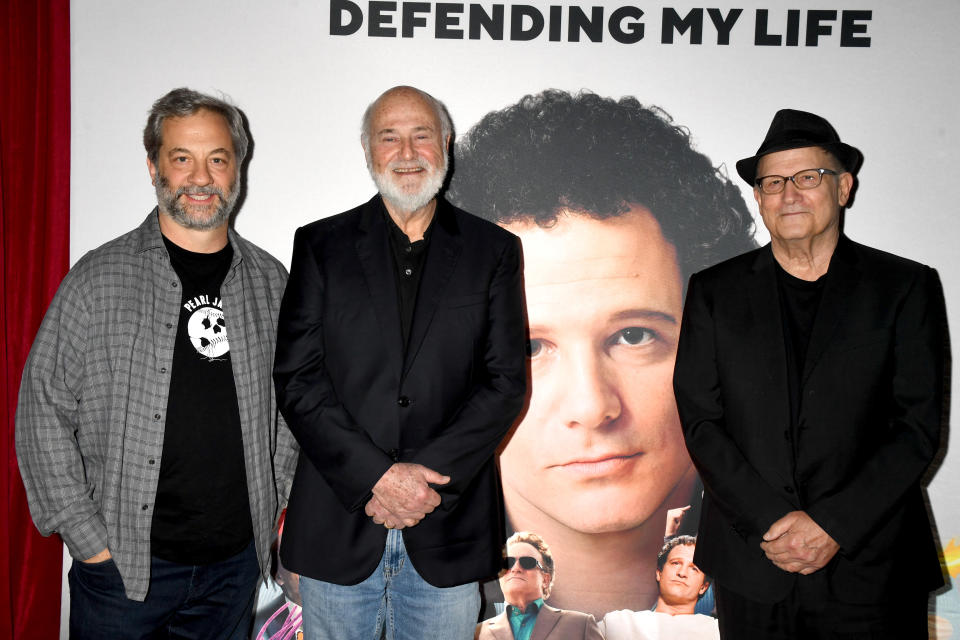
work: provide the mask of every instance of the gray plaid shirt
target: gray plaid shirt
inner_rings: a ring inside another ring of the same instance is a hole
[[[16,450],[33,520],[42,534],[59,533],[74,558],[83,560],[109,547],[130,598],[143,601],[149,586],[151,525],[161,463],[170,378],[181,300],[180,284],[163,243],[155,208],[138,228],[85,255],[67,274],[48,310],[34,342],[23,373],[16,416]],[[277,412],[271,375],[275,346],[277,317],[287,272],[276,259],[230,230],[234,258],[221,290],[241,422],[247,485],[257,551],[264,572],[268,571],[273,527],[288,493],[297,454],[295,440]]]

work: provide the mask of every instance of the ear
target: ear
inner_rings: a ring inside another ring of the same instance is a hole
[[[661,580],[661,572],[658,568],[658,570],[656,570],[656,581],[659,583]]]
[[[149,173],[151,177],[151,184],[156,185],[156,177],[157,169],[153,162],[147,156],[147,164]]]
[[[760,187],[754,186],[753,191],[754,198],[758,205],[760,205],[761,199],[761,192],[759,188]]]
[[[853,187],[854,181],[852,174],[848,172],[844,172],[838,176],[838,202],[841,207],[845,206],[849,199]]]
[[[704,582],[698,592],[701,597],[709,588],[710,584],[709,582],[708,582]]]

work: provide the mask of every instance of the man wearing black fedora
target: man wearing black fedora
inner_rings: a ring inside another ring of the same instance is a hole
[[[945,310],[937,272],[926,266],[853,242],[842,233],[842,220],[863,155],[842,141],[827,120],[808,112],[779,110],[757,154],[737,162],[738,174],[752,186],[771,243],[690,277],[673,381],[687,446],[706,489],[694,562],[714,578],[722,638],[926,638],[927,594],[943,582],[920,483],[939,446],[946,355]]]

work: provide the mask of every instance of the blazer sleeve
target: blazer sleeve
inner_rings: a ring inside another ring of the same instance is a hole
[[[853,554],[869,541],[871,533],[885,521],[911,488],[917,485],[939,449],[948,345],[946,316],[940,280],[934,268],[922,267],[898,306],[893,335],[894,341],[890,391],[892,395],[892,410],[887,423],[870,430],[880,445],[872,448],[873,454],[864,459],[857,472],[836,491],[808,507],[807,513],[836,540],[847,555]]]
[[[690,279],[684,308],[674,376],[674,388],[687,448],[711,499],[737,531],[749,543],[759,545],[763,534],[778,519],[795,508],[767,483],[748,461],[726,429],[722,387],[725,381],[721,380],[717,364],[714,310],[707,292],[696,274]]]
[[[491,278],[489,289],[487,328],[482,371],[477,375],[472,388],[460,408],[438,437],[434,438],[414,455],[412,461],[450,476],[451,482],[436,488],[442,499],[441,508],[449,510],[456,506],[457,499],[479,470],[494,455],[496,448],[508,431],[523,405],[526,391],[526,375],[525,328],[519,240],[514,237],[504,244]]]
[[[279,408],[302,451],[348,510],[356,510],[365,504],[371,488],[393,463],[392,459],[374,443],[366,432],[359,427],[339,399],[325,365],[323,306],[325,281],[319,262],[313,252],[308,233],[301,227],[295,235],[290,274],[279,312],[276,354],[273,373]]]

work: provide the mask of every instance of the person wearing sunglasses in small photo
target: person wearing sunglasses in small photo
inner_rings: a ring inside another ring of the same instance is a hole
[[[499,579],[506,606],[502,613],[481,623],[478,627],[478,640],[563,640],[567,639],[602,640],[602,635],[593,616],[580,612],[557,609],[544,604],[556,579],[556,566],[548,544],[534,532],[517,532],[507,539],[504,566]]]

